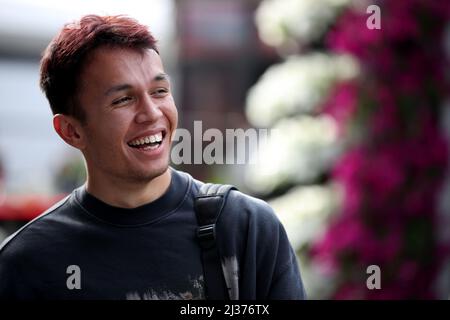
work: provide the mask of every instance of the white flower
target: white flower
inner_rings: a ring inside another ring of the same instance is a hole
[[[280,47],[287,44],[293,38],[298,40],[302,43],[306,43],[318,39],[326,31],[328,27],[335,18],[339,10],[351,2],[351,0],[263,0],[257,9],[255,16],[255,20],[259,33],[261,39],[269,45]]]
[[[315,185],[311,186],[302,186],[294,188],[287,193],[279,197],[268,201],[285,227],[288,237],[294,249],[297,250],[322,235],[325,229],[329,216],[337,211],[339,200],[339,187],[331,185]]]
[[[329,167],[337,155],[339,150],[336,127],[334,120],[327,116],[323,115],[318,117],[304,116],[293,118],[287,118],[279,121],[266,142],[262,143],[252,157],[252,163],[257,163],[249,165],[245,173],[245,182],[250,189],[259,193],[268,193],[277,187],[288,182],[292,183],[311,182]]]
[[[293,56],[282,63],[271,66],[248,92],[246,107],[246,114],[251,123],[259,127],[268,127],[280,118],[300,113],[310,113],[326,98],[330,90],[336,82],[351,79],[358,75],[359,69],[357,62],[348,55],[328,55],[320,53],[314,53],[303,56]]]
[[[328,297],[333,290],[334,281],[332,276],[323,271],[321,265],[311,261],[304,249],[310,244],[323,236],[330,218],[337,213],[341,203],[342,191],[338,185],[324,185],[300,186],[279,197],[269,201],[269,203],[276,213],[285,228],[287,234],[291,244],[296,252],[306,292],[309,299],[319,299]]]

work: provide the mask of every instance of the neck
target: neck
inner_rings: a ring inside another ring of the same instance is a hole
[[[166,168],[168,169],[162,174],[147,182],[139,183],[114,179],[115,178],[103,179],[96,179],[89,175],[86,184],[86,189],[88,193],[108,204],[113,206],[125,208],[135,208],[148,203],[152,202],[160,197],[165,193],[169,186],[171,181],[171,175],[170,168]]]

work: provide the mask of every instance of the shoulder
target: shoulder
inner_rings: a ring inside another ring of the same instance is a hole
[[[275,226],[281,223],[280,222],[273,209],[266,201],[257,198],[236,190],[232,190],[229,194],[224,210],[235,219],[244,219],[262,226]]]
[[[237,190],[231,190],[228,195],[223,211],[227,217],[231,220],[237,220],[242,222],[247,221],[257,222],[258,224],[275,226],[280,224],[279,220],[271,206],[265,201],[249,195]],[[197,195],[201,187],[205,183],[196,179],[191,177],[189,174],[179,171],[177,171],[181,174],[186,176],[192,180],[192,192],[194,197]],[[222,220],[223,216],[221,215],[220,219]]]
[[[219,225],[222,232],[229,241],[234,238],[236,242],[235,246],[237,250],[244,242],[248,252],[250,246],[256,248],[262,255],[268,251],[276,252],[281,240],[287,236],[284,227],[272,207],[265,201],[235,190],[230,192],[219,221]]]

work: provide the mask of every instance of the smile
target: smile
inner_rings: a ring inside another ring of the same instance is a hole
[[[161,144],[163,140],[164,136],[164,132],[162,131],[160,132],[155,134],[142,137],[129,141],[127,144],[131,147],[139,149],[149,150],[158,148]]]

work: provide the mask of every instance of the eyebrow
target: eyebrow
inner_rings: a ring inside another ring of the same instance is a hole
[[[165,81],[169,82],[170,79],[168,74],[164,73],[160,73],[154,77],[153,80],[154,81]]]
[[[127,90],[133,87],[129,84],[120,84],[111,87],[105,91],[104,95],[107,96],[111,95],[113,93],[124,90]],[[165,73],[158,73],[152,80],[152,82],[158,82],[165,81],[169,82],[169,76]]]

